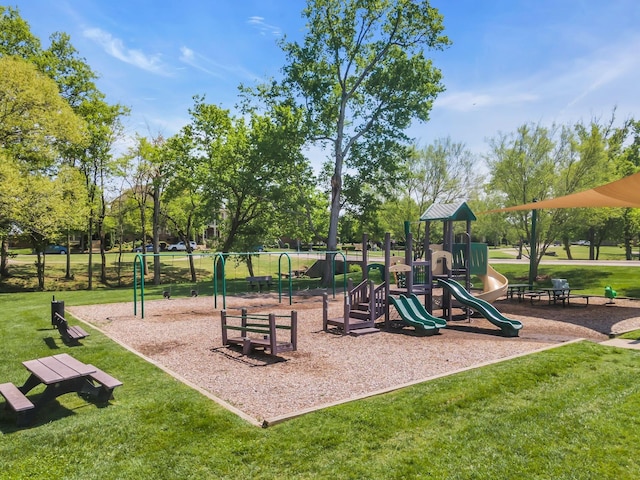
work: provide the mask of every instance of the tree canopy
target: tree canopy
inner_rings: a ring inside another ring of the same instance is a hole
[[[0,64],[0,144],[17,159],[27,164],[32,164],[29,168],[49,165],[59,157],[61,147],[66,143],[81,144],[86,130],[84,121],[75,114],[69,105],[59,94],[58,87],[54,81],[40,73],[34,65],[17,57],[1,56]]]
[[[307,31],[303,42],[281,42],[288,61],[283,69],[284,77],[278,89],[268,89],[268,98],[288,99],[288,103],[297,105],[303,113],[309,141],[319,143],[328,150],[331,158],[331,194],[328,249],[336,249],[339,216],[344,204],[343,185],[356,184],[378,185],[391,183],[395,180],[400,162],[406,156],[408,139],[405,132],[413,120],[428,120],[433,101],[443,89],[440,72],[426,55],[428,50],[445,48],[450,43],[443,33],[442,15],[426,1],[396,0],[309,0],[303,14],[307,21]]]

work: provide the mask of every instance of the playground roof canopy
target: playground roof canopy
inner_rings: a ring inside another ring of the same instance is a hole
[[[524,204],[491,211],[485,213],[540,209],[573,208],[607,207],[640,208],[640,172],[616,181],[588,190],[552,199]]]
[[[466,220],[475,221],[476,217],[468,206],[466,202],[462,201],[462,202],[446,204],[433,204],[420,216],[420,221],[433,221],[437,220],[448,221],[459,221]]]

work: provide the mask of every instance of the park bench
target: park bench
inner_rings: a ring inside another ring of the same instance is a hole
[[[35,405],[12,383],[4,383],[0,385],[0,394],[5,398],[6,402],[5,408],[10,408],[17,414],[17,424],[20,425],[25,424],[27,419],[27,413],[31,410],[35,408]]]
[[[230,316],[225,310],[221,311],[222,345],[238,345],[242,347],[243,355],[249,355],[254,348],[261,348],[273,355],[284,352],[297,350],[297,312],[292,310],[290,315],[276,315],[272,313],[267,315],[259,314],[248,314],[246,309],[241,309],[241,316]],[[290,330],[290,335],[287,341],[277,339],[277,330]],[[276,324],[276,318],[290,318],[289,324]],[[231,319],[240,319],[240,324],[232,325],[227,321]],[[237,336],[229,336],[228,330],[237,332]]]
[[[67,321],[63,316],[56,312],[53,315],[55,329],[56,327],[62,338],[64,342],[76,342],[90,335],[79,326],[69,326]]]
[[[249,286],[253,289],[257,286],[260,292],[265,285],[268,289],[271,285],[272,279],[273,278],[269,275],[266,276],[250,276],[246,277],[246,281],[247,281]]]

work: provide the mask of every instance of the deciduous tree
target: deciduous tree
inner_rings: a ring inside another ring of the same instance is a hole
[[[35,66],[18,57],[2,56],[0,60],[0,145],[23,164],[23,169],[34,170],[50,166],[59,157],[62,146],[68,144],[81,144],[86,130],[84,121],[76,115],[68,104],[60,95],[56,83],[38,71]]]
[[[287,57],[281,91],[268,88],[270,99],[286,96],[304,112],[310,141],[318,143],[329,151],[331,156],[330,217],[327,241],[329,250],[336,250],[339,215],[344,206],[343,187],[349,183],[348,177],[353,176],[361,182],[378,186],[391,183],[395,178],[399,163],[405,157],[408,138],[405,132],[415,118],[426,122],[434,99],[444,88],[441,82],[441,73],[427,56],[428,50],[444,48],[450,42],[443,34],[442,15],[426,1],[398,0],[309,0],[303,14],[307,21],[307,32],[302,43],[283,41],[282,46]]]

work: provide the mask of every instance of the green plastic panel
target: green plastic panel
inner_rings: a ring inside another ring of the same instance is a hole
[[[471,243],[470,275],[487,275],[488,255],[488,246],[484,243]],[[466,244],[454,244],[452,253],[453,259],[453,269],[463,269],[467,263],[466,260]]]

